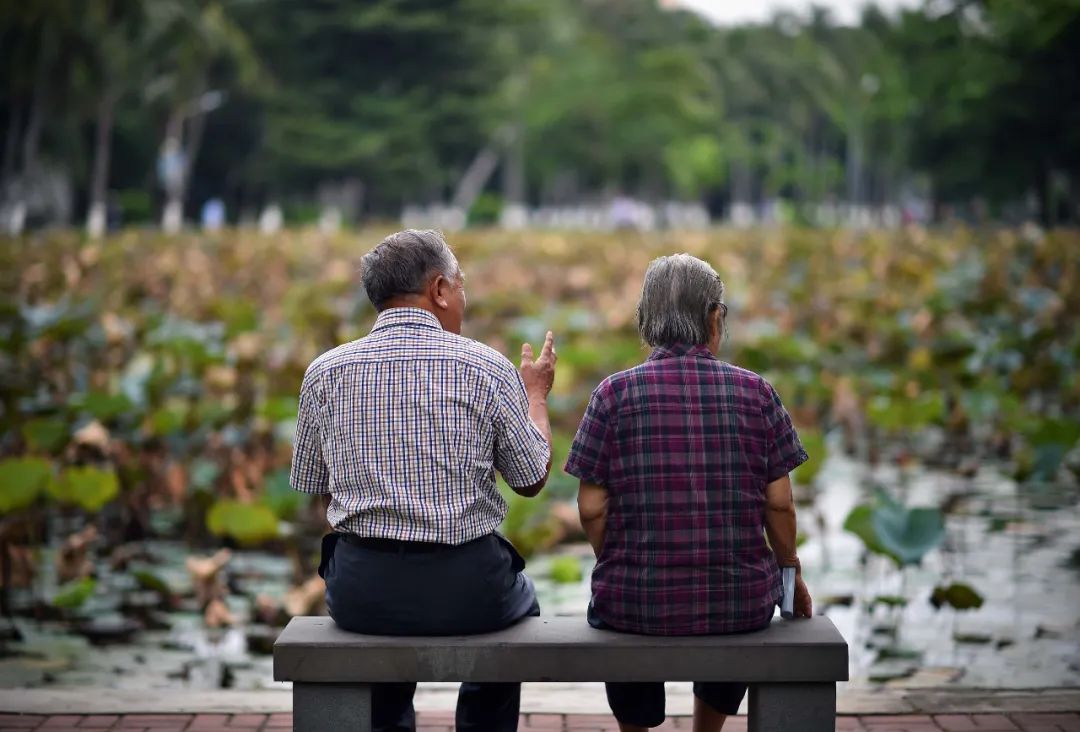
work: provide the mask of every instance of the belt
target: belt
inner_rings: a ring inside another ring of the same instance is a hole
[[[436,553],[455,548],[455,545],[429,542],[397,540],[385,538],[363,537],[353,534],[342,534],[340,539],[351,545],[371,550],[389,553]]]

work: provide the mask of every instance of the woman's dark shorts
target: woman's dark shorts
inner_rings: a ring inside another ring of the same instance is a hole
[[[664,722],[666,715],[666,696],[663,682],[607,682],[605,686],[608,702],[614,716],[621,724],[649,727],[659,726]],[[748,688],[747,683],[727,682],[694,682],[693,687],[694,695],[719,713],[727,715],[736,714]],[[598,617],[590,603],[587,615],[588,623],[597,629],[615,630]]]

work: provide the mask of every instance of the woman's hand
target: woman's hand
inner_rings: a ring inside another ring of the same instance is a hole
[[[796,574],[793,604],[793,609],[795,617],[803,617],[808,618],[812,617],[812,599],[807,587],[800,574]]]

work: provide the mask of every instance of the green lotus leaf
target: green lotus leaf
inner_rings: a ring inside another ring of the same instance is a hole
[[[33,504],[46,488],[52,475],[52,466],[48,460],[32,457],[8,458],[0,461],[0,515],[11,513],[25,508]]]
[[[278,536],[278,520],[273,511],[265,505],[243,503],[233,500],[220,500],[212,506],[207,517],[207,525],[210,531],[217,536],[230,537],[242,544],[251,545],[270,540]]]
[[[984,604],[984,597],[969,585],[964,583],[953,583],[947,586],[938,586],[933,589],[930,600],[934,607],[939,609],[946,604],[957,610],[978,609]]]
[[[79,608],[93,595],[98,582],[93,578],[84,578],[64,585],[58,590],[52,601],[54,607],[71,610]]]
[[[116,497],[119,492],[119,482],[115,471],[110,468],[101,468],[94,466],[72,466],[65,469],[48,484],[48,492],[53,498],[62,503],[77,506],[89,512],[96,512]]]
[[[269,508],[279,518],[285,520],[293,518],[310,500],[310,495],[292,489],[289,480],[289,471],[282,469],[273,472],[266,477],[261,503]]]
[[[41,452],[54,453],[58,451],[68,443],[70,432],[67,422],[59,418],[47,417],[41,417],[28,420],[22,427],[22,433],[32,450]]]
[[[940,509],[930,507],[906,508],[894,502],[882,502],[873,509],[871,520],[873,531],[879,543],[901,566],[920,563],[926,554],[940,545],[944,538],[944,516]]]
[[[581,582],[583,575],[580,559],[569,556],[561,556],[552,559],[549,572],[551,579],[557,583],[562,584],[571,584]]]

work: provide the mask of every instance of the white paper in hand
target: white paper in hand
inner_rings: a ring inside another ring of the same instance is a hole
[[[795,583],[795,567],[782,567],[782,577],[783,591],[781,603],[781,616],[784,618],[794,618],[793,606]]]

